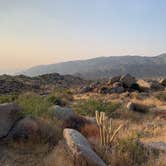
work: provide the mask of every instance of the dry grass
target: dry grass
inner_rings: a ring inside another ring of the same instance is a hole
[[[112,115],[114,121],[115,127],[122,123],[126,126],[118,134],[111,147],[104,147],[100,146],[99,141],[99,132],[98,127],[94,124],[88,124],[82,127],[81,130],[82,134],[88,138],[95,150],[98,155],[109,165],[114,166],[166,166],[166,155],[156,155],[148,151],[140,146],[138,140],[142,140],[146,142],[157,141],[162,141],[166,142],[166,132],[165,119],[159,119],[155,117],[159,116],[156,114],[157,110],[166,110],[166,102],[157,98],[156,99],[157,93],[147,94],[134,92],[130,94],[126,93],[121,94],[101,95],[93,93],[74,95],[74,102],[85,99],[87,100],[92,97],[97,99],[101,98],[109,102],[114,102],[119,103],[120,107],[118,107]],[[37,144],[17,144],[17,143],[6,145],[8,149],[4,152],[6,156],[6,162],[4,159],[3,165],[11,165],[10,161],[14,165],[39,166],[74,166],[74,161],[72,157],[68,151],[62,140],[57,146],[57,142],[62,139],[62,135],[61,124],[57,124],[60,122],[52,122],[56,124],[52,124],[51,119],[46,119],[50,123],[55,130],[43,126],[42,133],[45,133],[42,135],[44,142],[41,141]],[[129,101],[133,101],[147,105],[150,109],[148,113],[144,114],[137,113],[135,112],[131,112],[126,109],[126,106]],[[45,143],[49,143],[49,138],[54,138],[56,143],[54,148]],[[52,135],[52,131],[55,131],[56,135]],[[0,146],[1,150],[4,146]],[[0,156],[0,163],[2,161]]]
[[[44,160],[44,166],[74,166],[73,158],[71,156],[64,143],[62,142],[60,143],[59,144],[59,145],[55,147],[55,149],[49,154],[48,155]]]
[[[113,114],[115,124],[117,125],[122,123],[126,124],[124,129],[119,133],[117,138],[112,146],[113,147],[101,147],[99,143],[99,138],[96,134],[95,130],[93,126],[86,126],[82,131],[90,140],[93,144],[95,150],[106,163],[112,166],[165,166],[166,164],[165,155],[160,155],[158,156],[148,151],[139,145],[138,140],[142,139],[146,141],[166,141],[166,134],[165,136],[166,131],[165,120],[160,119],[160,122],[156,117],[156,108],[165,109],[166,103],[160,100],[155,97],[156,94],[152,94],[149,96],[146,94],[142,94],[134,93],[128,97],[128,94],[122,94],[118,97],[115,95],[105,96],[104,98],[110,101],[123,102],[123,106],[116,110],[115,114]],[[140,103],[145,105],[150,108],[149,113],[143,114],[127,111],[126,106],[128,101],[132,101]],[[151,108],[155,108],[154,110]]]
[[[92,141],[99,139],[99,134],[100,136],[99,131],[99,129],[97,125],[98,124],[86,124],[85,126],[81,128],[81,132],[84,136],[90,140],[94,140]]]

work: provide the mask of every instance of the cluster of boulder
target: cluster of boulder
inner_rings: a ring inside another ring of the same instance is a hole
[[[45,133],[44,133],[43,129],[45,128],[49,129],[49,133],[54,132],[54,130],[51,125],[47,122],[41,119],[28,116],[23,116],[22,111],[22,110],[17,104],[13,103],[6,103],[4,104],[0,104],[0,139],[10,140],[11,139],[18,141],[26,141],[31,140],[35,141],[38,139],[39,139],[44,136]],[[48,141],[49,139],[50,141],[49,143],[53,144],[57,143],[54,141],[58,141],[54,138],[49,138],[54,135],[49,134],[47,136]]]
[[[64,128],[63,134],[65,142],[66,142],[66,146],[71,152],[73,158],[74,156],[75,163],[80,164],[99,166],[107,166],[104,162],[95,152],[88,141],[79,131],[85,124],[90,124],[95,123],[93,120],[87,119],[83,117],[79,117],[79,116],[75,114],[73,110],[65,107],[55,106],[54,106],[50,109],[52,110],[52,114],[56,119],[57,120],[61,120],[59,121],[63,122],[62,128]],[[12,139],[18,141],[38,140],[38,136],[39,138],[42,134],[44,127],[50,133],[56,132],[52,130],[50,130],[51,126],[43,120],[27,116],[22,117],[21,112],[21,108],[17,105],[13,103],[6,103],[4,104],[0,104],[0,139],[6,139],[4,140]],[[47,140],[45,141],[50,141],[50,138]],[[51,138],[51,140],[52,140],[57,138]]]
[[[42,130],[46,125],[50,131],[51,132],[55,132],[50,130],[52,128],[48,123],[41,119],[28,116],[23,116],[23,114],[21,114],[22,109],[16,104],[14,103],[7,103],[3,104],[0,104],[0,138],[11,138],[19,140],[20,139],[24,140],[41,135],[42,134]],[[86,125],[84,124],[96,124],[95,120],[93,120],[77,115],[72,109],[65,107],[61,107],[56,105],[51,108],[50,109],[53,118],[62,122],[62,128],[71,128],[75,129],[79,131]]]
[[[131,92],[135,91],[142,92],[155,91],[164,90],[166,86],[166,79],[163,79],[159,81],[155,80],[137,80],[136,78],[129,74],[127,74],[122,76],[118,76],[112,77],[109,81],[103,82],[99,82],[93,83],[88,86],[82,87],[81,90],[82,93],[91,92],[95,92],[103,94],[120,93],[127,92],[125,91]]]
[[[35,77],[30,77],[22,75],[13,76],[7,75],[0,75],[0,94],[18,93],[26,91],[34,91],[38,93],[47,93],[45,94],[52,92],[52,89],[56,87],[62,87],[66,88],[75,86],[79,86],[83,84],[85,84],[86,81],[78,77],[70,75],[61,75],[57,73],[51,73],[49,74],[42,75]]]

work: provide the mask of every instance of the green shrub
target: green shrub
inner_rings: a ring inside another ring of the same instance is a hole
[[[46,100],[46,98],[42,96],[40,96],[34,93],[24,93],[26,94],[21,94],[16,101],[18,105],[20,105],[23,110],[23,114],[28,115],[36,116],[40,116],[47,115],[49,110],[49,108],[51,105],[51,103]]]
[[[55,91],[47,97],[48,102],[49,102],[56,105],[65,106],[69,104],[73,99],[73,98],[72,94],[69,90],[61,88],[57,88],[56,90],[55,88]]]
[[[87,100],[80,100],[78,101],[72,106],[74,110],[78,113],[82,115],[95,116],[95,111],[104,112],[109,116],[119,107],[119,104],[117,103],[110,102],[100,99],[91,98]]]
[[[160,92],[157,96],[156,95],[157,99],[164,101],[166,101],[166,92]]]
[[[13,94],[9,95],[0,95],[0,104],[5,103],[14,102],[16,100],[17,96],[16,94]]]

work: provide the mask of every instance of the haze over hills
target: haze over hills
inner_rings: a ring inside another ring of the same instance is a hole
[[[101,57],[85,60],[72,61],[54,64],[37,66],[31,68],[21,73],[22,74],[29,76],[35,76],[50,73],[71,74],[78,75],[84,78],[89,79],[95,79],[106,78],[118,75],[129,73],[135,76],[140,77],[159,77],[166,76],[166,54],[161,54],[161,55],[153,57],[133,56],[119,56],[105,57]]]

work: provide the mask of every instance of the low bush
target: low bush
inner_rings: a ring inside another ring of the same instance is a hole
[[[73,108],[78,114],[86,116],[95,116],[95,111],[104,112],[109,116],[118,108],[119,108],[120,105],[117,103],[115,103],[107,101],[101,99],[89,98],[91,99],[84,100],[80,100],[75,102],[72,107],[73,107]]]
[[[22,113],[26,115],[39,116],[47,115],[49,114],[48,110],[49,112],[49,106],[50,108],[51,104],[48,100],[47,101],[45,97],[37,95],[38,94],[32,93],[24,93],[26,94],[21,94],[16,101],[17,104],[20,105],[23,110]]]
[[[65,106],[69,104],[73,99],[72,93],[68,90],[66,89],[58,88],[56,89],[55,90],[55,91],[47,97],[47,100],[51,103],[56,105]]]

